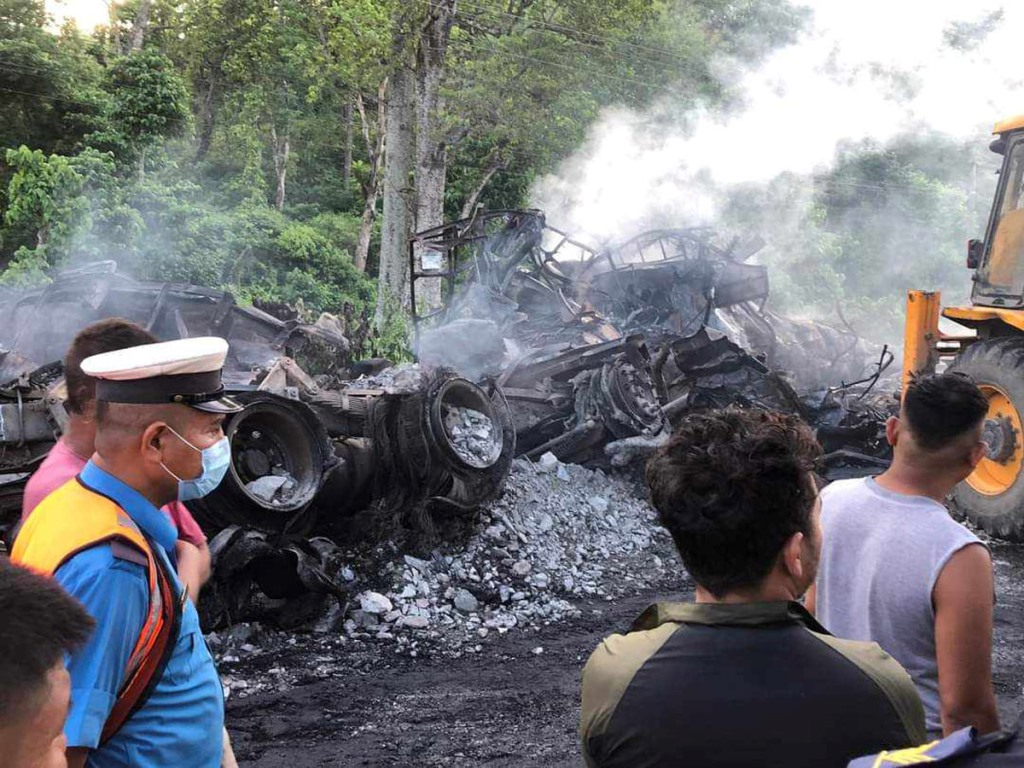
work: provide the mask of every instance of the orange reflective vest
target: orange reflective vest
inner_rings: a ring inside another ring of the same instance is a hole
[[[144,703],[160,678],[176,642],[179,631],[185,591],[178,595],[162,558],[155,555],[149,542],[125,511],[110,499],[87,488],[76,477],[49,495],[35,508],[18,533],[10,559],[49,577],[76,554],[104,542],[127,553],[129,559],[145,565],[148,574],[149,606],[146,619],[129,660],[116,701],[102,731],[101,744],[110,739]]]

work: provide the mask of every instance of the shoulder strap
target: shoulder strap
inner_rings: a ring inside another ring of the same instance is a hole
[[[139,643],[144,647],[135,667],[120,692],[101,733],[100,746],[115,736],[130,718],[143,707],[162,677],[176,644],[180,631],[182,615],[187,593],[183,588],[180,595],[175,594],[173,580],[167,572],[167,566],[163,558],[156,554],[151,545],[151,556],[157,567],[157,580],[161,604],[160,609],[162,615],[149,642],[145,636],[150,622],[144,628]]]

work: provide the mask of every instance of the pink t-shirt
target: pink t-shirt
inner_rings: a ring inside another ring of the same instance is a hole
[[[55,445],[27,483],[23,497],[22,520],[26,519],[38,504],[52,492],[79,474],[89,460],[73,452],[62,437]],[[183,503],[175,501],[162,508],[177,528],[179,539],[201,547],[206,541],[205,535]]]

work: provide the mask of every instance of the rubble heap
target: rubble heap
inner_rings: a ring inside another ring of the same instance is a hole
[[[657,525],[655,511],[639,497],[632,482],[574,465],[564,465],[548,453],[536,464],[520,459],[515,462],[501,498],[483,508],[473,536],[459,549],[437,549],[427,559],[406,554],[385,562],[378,574],[385,586],[356,595],[358,606],[343,623],[346,634],[355,639],[392,641],[412,647],[423,630],[427,639],[443,640],[448,648],[474,644],[491,633],[558,620],[579,611],[569,600],[583,598],[608,598],[634,590],[638,583],[664,578],[665,557],[673,557],[666,532]]]
[[[337,674],[347,676],[346,661],[387,652],[413,657],[456,657],[480,652],[486,644],[511,631],[521,632],[577,616],[586,601],[609,601],[656,583],[683,587],[685,576],[666,531],[657,524],[656,515],[631,478],[563,463],[548,454],[538,462],[516,459],[501,497],[484,506],[469,538],[461,544],[446,544],[431,552],[408,553],[388,544],[363,554],[361,568],[336,562],[337,580],[361,586],[352,590],[346,613],[344,601],[329,601],[311,635],[297,635],[260,623],[240,623],[207,637],[216,657],[227,695],[243,698],[267,690],[280,690]],[[311,646],[318,664],[310,669],[278,661],[304,646]],[[243,676],[236,665],[242,659],[267,658],[265,674]],[[546,652],[538,644],[533,653]]]
[[[521,628],[551,623],[578,614],[577,600],[607,600],[683,573],[666,531],[657,524],[656,515],[630,478],[562,463],[548,453],[538,462],[516,459],[501,497],[483,507],[469,537],[460,543],[447,543],[429,553],[406,553],[389,544],[364,555],[365,573],[335,558],[336,581],[362,585],[350,597],[347,612],[343,602],[328,600],[326,611],[315,624],[319,632],[332,637],[340,633],[351,642],[394,645],[395,651],[415,656],[424,653],[460,654],[474,652],[485,638]],[[250,630],[233,630],[216,636],[217,643],[239,632],[249,638]]]

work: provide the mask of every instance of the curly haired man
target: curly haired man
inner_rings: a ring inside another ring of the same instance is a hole
[[[798,602],[815,580],[821,548],[820,505],[811,468],[820,451],[807,427],[792,417],[756,411],[728,409],[689,416],[667,444],[651,459],[646,472],[652,500],[697,588],[695,604],[661,603],[646,609],[628,634],[608,636],[590,657],[583,674],[581,737],[584,756],[589,768],[651,768],[686,765],[708,768],[790,765],[843,766],[857,755],[919,744],[925,737],[923,708],[909,675],[876,644],[835,639]]]

